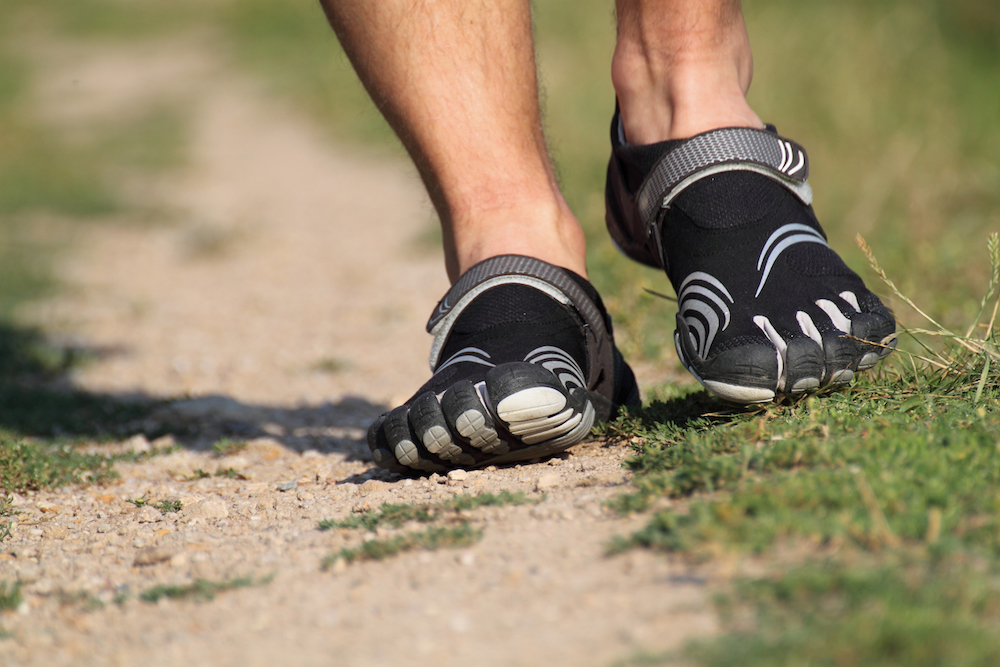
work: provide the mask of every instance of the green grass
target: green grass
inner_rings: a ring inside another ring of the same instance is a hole
[[[425,523],[446,523],[451,525],[435,525],[419,531],[412,531],[382,539],[369,540],[356,547],[345,548],[326,557],[322,563],[323,569],[328,569],[339,561],[349,563],[360,560],[381,560],[408,551],[419,549],[432,550],[442,548],[455,548],[472,545],[482,539],[482,531],[471,526],[462,513],[481,507],[488,507],[524,504],[534,502],[521,492],[502,491],[498,494],[486,493],[473,495],[461,494],[432,505],[427,504],[415,505],[383,503],[379,510],[340,520],[325,519],[319,522],[318,529],[323,531],[337,528],[373,531],[383,524],[398,528],[409,522]]]
[[[1000,654],[1000,401],[1000,332],[996,328],[1000,299],[1000,239],[994,233],[987,244],[991,279],[970,326],[957,332],[947,330],[903,294],[871,259],[893,293],[927,319],[928,329],[903,331],[922,349],[920,356],[897,352],[879,371],[841,392],[745,410],[710,409],[712,400],[700,392],[657,402],[606,427],[610,436],[632,442],[637,454],[626,462],[636,473],[634,492],[619,497],[614,504],[622,512],[644,510],[668,497],[672,506],[652,513],[646,527],[609,545],[611,553],[638,547],[661,550],[695,562],[730,555],[757,558],[773,575],[736,582],[720,604],[727,631],[721,639],[691,644],[685,657],[701,665],[993,665]]]
[[[0,490],[6,493],[28,491],[86,482],[103,483],[115,478],[116,474],[113,468],[114,458],[105,455],[80,453],[71,445],[51,445],[44,443],[8,439],[0,435]]]
[[[844,665],[903,666],[944,665],[951,667],[991,666],[1000,663],[1000,571],[983,568],[983,564],[960,559],[930,561],[917,558],[900,558],[894,563],[878,565],[848,565],[837,561],[813,563],[772,578],[742,581],[718,601],[724,628],[729,631],[722,638],[689,646],[687,656],[708,667],[735,665],[779,667],[801,665],[838,667]]]
[[[183,507],[182,501],[178,500],[165,500],[159,503],[153,504],[149,503],[145,496],[135,499],[126,499],[126,502],[133,504],[138,508],[149,506],[158,509],[163,514],[179,512]]]
[[[155,603],[164,598],[179,600],[192,599],[198,601],[210,601],[219,593],[235,589],[265,585],[270,583],[273,579],[273,575],[256,580],[252,577],[240,577],[218,582],[203,579],[199,579],[190,584],[184,585],[158,585],[140,594],[138,598],[149,603]]]
[[[383,503],[379,510],[349,517],[340,521],[328,519],[321,520],[318,525],[319,530],[328,530],[336,528],[374,530],[380,525],[385,523],[397,528],[410,521],[425,523],[461,516],[461,512],[488,506],[519,505],[533,502],[521,492],[502,491],[498,494],[486,493],[473,495],[461,494],[433,505],[424,504],[416,505]]]
[[[4,611],[15,610],[20,604],[23,598],[21,591],[21,582],[17,581],[12,584],[5,581],[0,582],[0,611]]]
[[[59,601],[62,606],[74,607],[75,609],[86,612],[91,612],[103,609],[105,605],[103,601],[91,593],[84,591],[79,591],[71,593],[63,591],[59,595]]]
[[[0,496],[0,517],[10,517],[18,513],[13,507],[13,498],[8,496]],[[12,521],[8,521],[0,522],[0,543],[12,535]]]
[[[212,452],[217,456],[229,456],[238,454],[244,451],[247,445],[245,440],[232,439],[228,437],[221,438],[212,445]]]
[[[432,526],[422,531],[412,532],[384,539],[370,540],[355,548],[344,548],[339,553],[328,556],[322,562],[323,569],[329,569],[338,559],[349,563],[360,560],[382,560],[404,552],[418,549],[433,550],[444,548],[457,548],[474,544],[482,538],[482,531],[464,522],[454,526]]]

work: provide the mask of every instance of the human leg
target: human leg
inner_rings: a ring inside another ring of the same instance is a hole
[[[680,301],[675,340],[681,360],[708,389],[733,402],[750,403],[851,381],[856,371],[870,368],[891,349],[878,346],[896,330],[892,315],[830,248],[812,209],[806,150],[763,125],[744,99],[752,73],[752,59],[738,0],[676,0],[668,4],[642,0],[618,0],[619,33],[612,75],[621,108],[612,126],[613,155],[609,167],[607,193],[609,229],[618,245],[632,258],[666,270]]]
[[[448,274],[453,282],[475,264],[492,256],[509,253],[531,255],[586,276],[584,235],[559,191],[542,133],[529,6],[526,0],[427,0],[417,3],[404,0],[322,0],[326,13],[374,102],[400,137],[417,166],[442,222]]]
[[[612,79],[620,107],[625,136],[633,144],[648,144],[689,137],[708,130],[724,127],[742,126],[763,129],[764,125],[746,101],[753,70],[749,39],[738,0],[617,0],[618,34],[612,65]]]
[[[396,0],[323,0],[324,8],[364,84],[413,157],[443,224],[447,269],[454,284],[433,315],[427,329],[435,335],[431,380],[403,405],[381,416],[368,432],[375,461],[392,470],[434,470],[523,459],[559,451],[585,438],[595,420],[608,417],[618,404],[638,400],[633,376],[614,348],[609,321],[597,294],[585,279],[584,235],[559,191],[541,130],[529,8],[524,0],[427,0],[418,4]]]

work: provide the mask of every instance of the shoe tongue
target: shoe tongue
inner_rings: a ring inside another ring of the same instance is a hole
[[[623,171],[626,179],[626,185],[630,192],[636,192],[655,165],[663,156],[685,141],[686,140],[671,140],[645,145],[622,144],[614,147],[614,153],[624,167]]]
[[[492,364],[525,360],[529,353],[544,347],[557,347],[571,357],[586,374],[588,367],[587,361],[586,338],[582,334],[584,325],[573,313],[569,307],[561,304],[537,289],[525,285],[507,284],[491,288],[481,294],[463,310],[455,322],[440,356],[441,360],[446,361],[465,348],[477,348],[486,352]]]
[[[697,225],[705,229],[727,229],[756,222],[772,211],[783,198],[789,194],[785,188],[768,177],[748,171],[730,171],[709,176],[692,183],[677,196],[672,205],[682,211]]]

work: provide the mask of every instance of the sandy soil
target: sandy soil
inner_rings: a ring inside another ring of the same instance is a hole
[[[590,442],[550,461],[427,479],[402,480],[373,468],[363,437],[367,424],[388,405],[404,399],[427,378],[425,318],[447,286],[439,252],[416,242],[430,226],[431,211],[412,168],[333,145],[293,109],[282,106],[228,66],[203,39],[174,43],[96,51],[68,46],[47,55],[38,100],[42,112],[71,131],[179,100],[191,118],[191,153],[184,167],[159,176],[137,173],[121,177],[122,188],[145,207],[169,211],[170,225],[129,220],[88,228],[60,267],[68,288],[61,296],[29,308],[24,318],[110,354],[74,373],[73,382],[88,390],[172,398],[160,418],[185,423],[194,436],[172,454],[118,467],[121,479],[112,484],[18,496],[14,535],[0,545],[0,581],[23,581],[24,603],[1,616],[1,665],[608,665],[642,651],[665,651],[714,628],[704,581],[662,556],[640,551],[607,558],[607,541],[641,526],[643,518],[621,519],[603,503],[627,488],[626,446]],[[464,515],[485,536],[471,547],[405,553],[389,560],[320,566],[325,556],[377,536],[354,530],[319,531],[316,524],[395,503],[435,503],[455,495],[523,491],[529,504],[477,509]],[[213,600],[142,601],[137,595],[157,585],[250,576],[257,585],[219,593]],[[237,433],[250,444],[224,456],[210,448],[221,433]],[[125,500],[181,500],[183,511],[166,514]],[[119,446],[139,451],[171,443],[137,436]],[[238,478],[197,476],[232,468]]]

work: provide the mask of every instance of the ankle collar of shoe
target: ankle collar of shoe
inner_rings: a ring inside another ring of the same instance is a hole
[[[440,301],[428,321],[426,330],[434,336],[429,360],[431,371],[435,370],[441,354],[452,328],[462,311],[483,292],[500,285],[517,284],[529,286],[539,290],[557,302],[573,308],[584,322],[588,353],[587,388],[598,392],[604,388],[597,385],[610,379],[601,379],[602,370],[613,367],[613,335],[609,316],[566,270],[535,258],[517,255],[501,255],[478,263],[461,276]]]
[[[812,192],[807,181],[809,169],[807,153],[804,148],[795,142],[779,136],[770,125],[766,130],[742,127],[724,128],[709,131],[682,141],[662,156],[650,171],[636,194],[636,203],[648,234],[652,234],[659,211],[669,207],[671,202],[687,187],[698,180],[721,172],[741,170],[759,173],[784,185],[806,205],[812,203]]]

